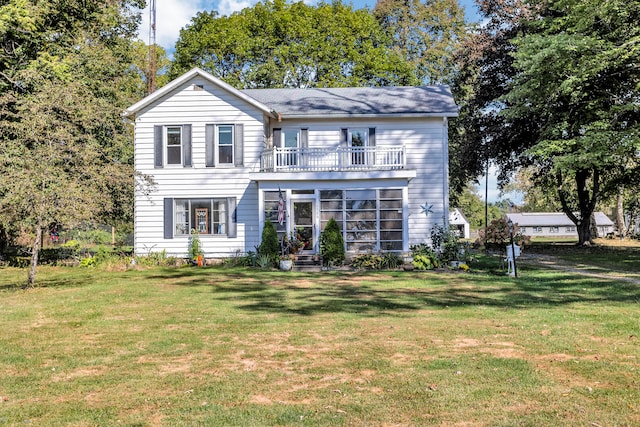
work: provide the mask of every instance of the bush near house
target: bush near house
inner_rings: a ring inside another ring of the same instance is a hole
[[[272,222],[266,221],[263,229],[261,238],[261,242],[258,248],[258,258],[268,257],[275,266],[279,258],[280,250],[280,245],[278,237],[277,232]]]
[[[343,236],[338,224],[335,219],[331,218],[327,223],[320,237],[320,250],[324,264],[329,266],[334,265],[339,265],[343,263],[345,259],[345,252]]]

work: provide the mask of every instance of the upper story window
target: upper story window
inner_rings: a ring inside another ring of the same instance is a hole
[[[182,126],[172,126],[166,128],[166,165],[178,165],[182,164]]]
[[[282,148],[299,148],[300,132],[298,129],[283,129],[282,134],[282,138],[280,142]]]
[[[375,153],[368,151],[367,147],[375,147],[375,128],[343,128],[341,131],[341,145],[348,147],[350,152],[351,152],[350,161],[352,165],[360,165],[375,164]]]
[[[166,125],[168,126],[158,125],[154,126],[154,165],[157,169],[166,166],[180,166],[191,167],[191,124],[184,125]]]
[[[299,166],[299,158],[298,156],[300,149],[308,147],[308,129],[292,128],[285,128],[283,129],[277,128],[273,130],[273,143],[274,147],[286,149],[278,155],[276,162],[278,166]]]
[[[217,152],[218,156],[218,164],[234,164],[234,158],[233,141],[234,143],[233,126],[231,125],[218,125],[217,128],[217,143],[218,148]]]
[[[207,124],[205,128],[205,154],[207,167],[226,166],[243,166],[243,152],[244,128],[243,124]]]

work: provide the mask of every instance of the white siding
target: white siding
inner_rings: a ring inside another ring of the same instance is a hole
[[[263,114],[255,108],[202,80],[194,79],[169,96],[151,105],[138,114],[135,121],[135,167],[138,172],[153,176],[156,185],[155,190],[148,197],[138,191],[135,202],[136,206],[134,219],[135,253],[142,254],[166,250],[168,255],[185,256],[188,248],[188,237],[180,236],[169,239],[163,239],[164,222],[163,198],[194,198],[203,197],[212,198],[237,197],[237,238],[218,236],[201,236],[205,256],[231,256],[237,250],[244,252],[258,244],[257,186],[248,179],[248,174],[258,161],[263,145]],[[244,167],[205,167],[205,124],[244,124]],[[154,168],[154,125],[179,125],[192,124],[192,167],[166,166],[162,168]],[[202,84],[205,90],[194,90],[194,84]]]
[[[168,255],[185,256],[188,248],[188,236],[163,239],[164,221],[163,198],[237,198],[237,237],[200,236],[207,257],[232,256],[236,251],[247,252],[259,244],[260,234],[259,220],[261,208],[258,203],[258,185],[249,178],[249,173],[259,171],[260,155],[264,146],[264,121],[263,112],[203,79],[196,78],[137,113],[135,124],[135,167],[138,172],[153,176],[157,189],[146,196],[139,191],[136,195],[136,205],[134,221],[135,249],[137,255],[166,250]],[[446,225],[448,221],[448,196],[446,139],[446,121],[441,118],[426,119],[388,118],[379,120],[369,118],[337,121],[326,120],[270,122],[270,128],[308,128],[308,147],[338,148],[342,128],[376,128],[376,146],[406,146],[407,169],[416,170],[416,177],[410,180],[406,191],[408,234],[405,250],[411,245],[430,240],[430,230],[435,224]],[[205,167],[205,124],[244,124],[244,167]],[[154,168],[154,125],[179,125],[192,124],[192,167],[174,167]],[[363,179],[351,182],[352,188],[378,188],[388,182]],[[313,183],[315,188],[331,188],[349,186],[344,182],[325,183]],[[425,204],[431,206],[432,213],[425,215],[421,207]],[[203,86],[203,90],[194,90],[194,84]]]
[[[298,120],[271,125],[276,128],[297,127],[309,129],[309,147],[338,148],[340,141],[340,129],[345,128],[376,128],[376,146],[393,146],[404,145],[406,150],[407,168],[416,170],[416,177],[409,182],[408,195],[408,224],[410,245],[430,241],[430,233],[433,226],[437,224],[444,226],[448,226],[448,171],[446,167],[448,159],[443,138],[446,134],[446,123],[442,118],[424,119],[403,119],[387,119],[345,120],[338,122],[323,121],[309,124]],[[354,188],[368,188],[376,183],[354,183]],[[426,215],[420,207],[425,204],[432,206],[432,213]]]

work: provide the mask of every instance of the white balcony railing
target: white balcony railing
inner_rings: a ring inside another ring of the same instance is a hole
[[[264,151],[261,156],[261,172],[296,171],[355,171],[404,169],[406,162],[405,146],[392,147],[388,146],[376,146],[374,147],[341,147],[336,149],[314,148],[274,148]]]

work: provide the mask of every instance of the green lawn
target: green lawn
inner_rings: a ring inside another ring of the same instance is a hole
[[[367,273],[329,272],[304,274],[215,267],[160,268],[112,272],[96,269],[42,267],[39,271],[40,287],[24,290],[17,286],[27,276],[24,270],[0,268],[0,425],[201,425],[240,426],[289,425],[408,426],[412,425],[535,426],[547,425],[616,426],[640,425],[640,287],[634,283],[595,278],[519,265],[520,279],[510,279],[497,270],[497,260],[487,258],[470,273],[436,272],[387,272]]]

